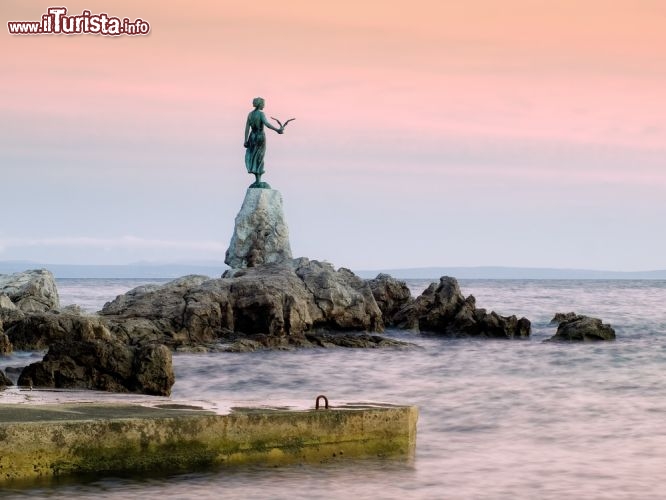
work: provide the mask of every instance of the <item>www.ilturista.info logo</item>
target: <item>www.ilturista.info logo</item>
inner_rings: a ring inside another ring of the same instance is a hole
[[[94,34],[111,36],[130,35],[146,35],[150,33],[150,23],[138,18],[132,22],[127,18],[122,19],[111,16],[105,13],[93,14],[89,10],[84,10],[81,15],[75,15],[67,16],[67,7],[50,7],[42,17],[40,21],[8,21],[7,26],[10,34],[21,35],[68,34]]]

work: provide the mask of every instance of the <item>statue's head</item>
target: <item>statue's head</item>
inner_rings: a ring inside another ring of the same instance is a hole
[[[253,99],[252,103],[254,107],[259,109],[263,109],[265,103],[264,99],[260,97],[257,97]]]

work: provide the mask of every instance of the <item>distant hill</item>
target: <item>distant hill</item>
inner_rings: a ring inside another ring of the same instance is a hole
[[[364,278],[372,278],[382,272],[401,279],[435,279],[445,275],[452,276],[461,279],[643,279],[666,280],[666,270],[644,271],[613,271],[574,269],[499,267],[484,266],[486,267],[438,267],[373,270],[354,270],[356,274]],[[140,262],[126,265],[78,265],[46,264],[28,261],[0,261],[0,274],[5,274],[23,271],[30,269],[46,268],[53,272],[56,278],[174,278],[190,274],[199,274],[217,278],[229,267],[220,262],[157,264]]]
[[[629,271],[631,272],[575,269],[538,268],[502,267],[439,267],[392,269],[370,271],[364,270],[355,272],[363,278],[374,278],[378,273],[383,272],[400,279],[436,279],[442,276],[450,276],[462,279],[645,279],[666,280],[666,270],[644,271]]]
[[[160,264],[140,263],[124,265],[77,265],[47,264],[24,261],[6,261],[0,263],[0,274],[5,274],[23,271],[30,269],[37,269],[44,268],[50,270],[58,278],[175,278],[190,274],[198,274],[213,277],[218,277],[229,267],[222,263],[192,263]]]

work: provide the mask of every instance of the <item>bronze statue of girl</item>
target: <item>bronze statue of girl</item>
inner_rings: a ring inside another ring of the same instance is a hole
[[[270,189],[270,186],[265,182],[261,182],[261,176],[265,173],[264,166],[264,159],[266,148],[266,139],[264,131],[264,126],[275,131],[279,134],[283,134],[285,127],[294,118],[287,120],[283,125],[279,120],[270,117],[278,123],[279,128],[274,126],[267,120],[263,110],[265,103],[264,98],[258,97],[253,100],[254,109],[249,113],[246,121],[244,146],[246,149],[245,158],[245,162],[248,173],[255,175],[255,182],[248,187],[253,188],[263,188]]]

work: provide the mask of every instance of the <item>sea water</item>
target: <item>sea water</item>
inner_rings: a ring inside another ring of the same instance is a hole
[[[385,334],[417,345],[408,349],[321,349],[173,355],[176,377],[172,400],[202,402],[211,406],[248,405],[312,406],[316,394],[326,394],[333,405],[344,402],[379,402],[417,405],[420,411],[415,458],[411,460],[347,460],[311,465],[218,469],[189,474],[65,479],[42,485],[0,491],[0,496],[68,498],[355,498],[446,498],[551,499],[570,498],[665,498],[666,490],[666,281],[460,280],[462,292],[476,296],[478,306],[506,315],[524,315],[533,322],[532,339],[521,341],[454,339],[389,330]],[[549,323],[554,313],[571,311],[596,316],[612,324],[618,336],[615,342],[592,344],[543,343],[556,329]],[[107,301],[146,280],[62,280],[58,282],[62,304],[78,303],[87,311],[96,311]],[[5,367],[32,360],[26,352],[1,361]],[[408,281],[414,294],[422,292],[428,281]]]

